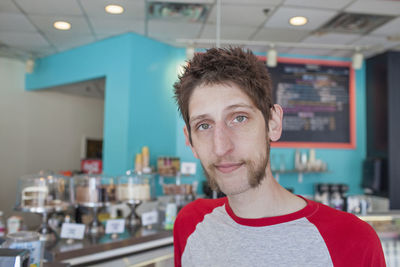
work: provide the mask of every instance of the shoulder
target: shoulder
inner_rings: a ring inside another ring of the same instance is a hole
[[[337,210],[317,202],[318,208],[314,214],[308,218],[311,222],[315,224],[317,228],[329,233],[330,231],[336,235],[344,235],[345,237],[358,236],[366,238],[372,237],[376,236],[375,230],[367,223],[363,221],[353,214],[342,211]]]
[[[335,266],[346,266],[346,264],[353,263],[356,265],[347,265],[348,266],[384,266],[384,258],[381,243],[375,231],[367,222],[363,221],[353,214],[337,210],[319,203],[317,202],[318,208],[315,213],[308,217],[308,220],[316,226],[324,240]],[[362,263],[366,264],[368,265],[362,265]]]
[[[190,203],[180,210],[174,224],[173,233],[174,236],[175,266],[181,266],[181,257],[185,248],[188,239],[191,234],[195,231],[197,224],[201,223],[206,215],[212,212],[216,208],[225,204],[227,198],[222,198],[218,199],[199,199],[194,201]]]
[[[188,219],[192,221],[196,220],[201,220],[205,217],[204,216],[211,212],[217,207],[224,205],[226,201],[226,198],[222,198],[218,199],[198,199],[190,203],[184,207],[182,209],[179,213],[177,218],[178,222],[180,220],[188,220]]]

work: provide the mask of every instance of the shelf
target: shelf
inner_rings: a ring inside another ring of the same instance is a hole
[[[159,177],[168,178],[177,178],[179,176],[181,178],[194,177],[195,175],[188,174],[172,175],[165,175],[159,174],[158,173]]]
[[[303,181],[303,175],[306,174],[317,174],[328,173],[330,172],[326,170],[324,171],[320,171],[298,170],[287,170],[283,171],[277,170],[273,170],[271,171],[274,175],[275,179],[279,182],[279,176],[282,174],[298,174],[298,183],[302,183]]]
[[[301,173],[305,174],[318,173],[329,173],[329,171],[315,171],[303,170],[305,171],[299,170],[283,170],[285,171],[277,170],[271,170],[272,173],[281,174],[286,174]]]

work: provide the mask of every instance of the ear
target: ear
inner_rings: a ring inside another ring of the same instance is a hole
[[[270,108],[271,114],[271,118],[269,121],[269,132],[268,134],[271,141],[278,141],[281,136],[282,131],[283,111],[280,105],[276,104],[275,103],[274,108]]]
[[[190,143],[188,130],[186,126],[186,124],[183,129],[185,137],[185,142],[186,146],[189,146],[190,147],[195,158],[199,158],[195,150],[191,144]]]

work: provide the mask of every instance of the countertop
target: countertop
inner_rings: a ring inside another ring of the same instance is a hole
[[[45,257],[48,262],[59,262],[72,264],[70,266],[84,264],[123,256],[173,244],[173,236],[172,231],[157,228],[149,229],[141,228],[136,230],[126,231],[113,239],[110,234],[95,238],[86,237],[82,240],[69,240],[61,239],[54,245],[47,248],[45,253]]]

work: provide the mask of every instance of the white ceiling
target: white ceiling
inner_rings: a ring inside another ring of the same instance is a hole
[[[216,0],[209,0],[189,1],[176,0],[173,2],[207,3],[211,4],[211,11],[204,23],[183,23],[155,20],[146,20],[146,0],[0,0],[0,55],[21,58],[45,56],[127,32],[133,32],[178,46],[184,46],[176,39],[214,39],[216,34]],[[358,45],[364,46],[373,45],[379,45],[379,49],[364,52],[368,56],[389,49],[400,50],[400,0],[337,0],[333,1],[315,0],[251,0],[247,1],[233,0],[222,0],[221,17],[221,39],[246,40],[269,42],[286,42],[298,44],[321,44]],[[366,35],[336,33],[318,34],[314,31],[342,11],[349,12],[396,16],[397,17]],[[277,46],[278,52],[299,53],[333,56],[350,56],[353,52],[334,49],[281,48]],[[295,27],[288,24],[288,19],[294,15],[303,15],[309,18],[309,23],[300,27]],[[107,14],[104,10],[106,4],[119,4],[125,8],[125,12],[120,15]],[[53,28],[52,23],[57,20],[65,20],[71,23],[72,27],[70,31],[60,31]],[[256,50],[266,50],[263,46],[246,46]],[[270,9],[266,15],[264,9]]]
[[[46,89],[51,92],[55,92],[72,95],[95,98],[100,99],[104,99],[105,91],[105,78],[98,78],[96,79],[88,80],[80,82],[62,85],[49,88]]]

